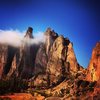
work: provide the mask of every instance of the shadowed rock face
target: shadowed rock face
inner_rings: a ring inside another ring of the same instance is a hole
[[[7,59],[7,61],[5,65],[3,73],[5,77],[7,75],[12,65],[14,56],[17,50],[18,49],[11,46],[8,46],[7,56],[8,54]]]
[[[27,43],[27,42],[31,41],[29,40],[34,38],[33,37],[32,32],[33,30],[30,26],[27,31],[25,37],[24,35],[24,39],[29,39],[27,40],[28,41],[22,44],[22,47],[21,45],[19,55],[20,57],[19,66],[16,67],[18,67],[18,71],[19,77],[24,78],[28,78],[32,77],[33,72],[34,64],[35,59],[38,46],[38,45],[31,44],[33,45],[31,45]]]
[[[8,46],[0,44],[0,79],[1,79],[4,69],[5,64],[6,66],[7,61],[8,53],[7,54],[8,50]]]
[[[35,45],[37,44],[31,44],[31,45],[26,42],[24,43],[23,43],[21,47],[20,47],[18,52],[15,52],[17,53],[15,54],[20,56],[15,56],[15,60],[19,59],[18,64],[17,62],[15,73],[13,74],[17,74],[15,75],[23,79],[27,79],[28,77],[28,79],[33,76],[34,72],[33,70],[34,68],[36,55],[39,47],[39,44]],[[27,31],[25,37],[24,35],[24,39],[29,39],[28,41],[29,43],[30,39],[34,39],[33,38],[32,32],[33,30],[30,26]]]
[[[5,46],[5,48],[3,44],[1,46],[0,44],[1,49],[2,47],[0,55],[1,56],[0,61],[1,61],[0,66],[0,75],[1,75],[5,77],[9,78],[14,76],[19,77],[24,79],[32,77],[34,73],[33,71],[35,62],[36,55],[40,44],[36,45],[36,44],[29,45],[26,41],[25,43],[23,42],[22,46],[17,48],[9,46]],[[33,38],[32,32],[33,30],[30,26],[27,31],[25,37],[24,35],[24,39],[28,39],[29,42],[31,38],[32,40]],[[3,72],[3,75],[2,74]]]
[[[48,57],[46,53],[45,45],[43,44],[41,44],[38,51],[36,55],[35,63],[34,74],[37,75],[40,73],[46,73],[46,68],[48,60]]]
[[[13,59],[14,56],[17,50],[18,49],[11,46],[3,44],[0,44],[0,80],[2,77],[6,77],[12,65]]]
[[[98,42],[93,50],[91,59],[89,65],[87,69],[88,70],[87,73],[87,80],[92,81],[99,81],[100,79],[100,42]]]

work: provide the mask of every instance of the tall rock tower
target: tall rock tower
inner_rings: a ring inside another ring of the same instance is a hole
[[[34,65],[37,51],[39,47],[39,45],[37,44],[33,44],[32,41],[34,38],[32,34],[33,30],[33,29],[32,27],[28,27],[28,28],[24,37],[22,41],[22,44],[18,49],[15,55],[14,56],[12,63],[12,65],[8,74],[6,75],[10,78],[12,76],[20,77],[20,78],[24,79],[28,79],[33,76],[34,72]]]
[[[33,34],[32,36],[33,29],[30,27],[28,27],[28,29],[24,37],[24,39],[21,47],[20,48],[20,52],[21,62],[19,63],[21,63],[18,69],[19,69],[20,77],[25,78],[29,77],[32,73],[33,68],[34,64],[34,53],[33,55],[34,49],[33,44],[30,44],[30,43],[33,38]],[[29,74],[26,74],[27,73]]]

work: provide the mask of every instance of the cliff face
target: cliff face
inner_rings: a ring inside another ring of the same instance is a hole
[[[58,35],[55,31],[48,28],[44,34],[45,36],[45,42],[40,45],[41,44],[30,44],[32,39],[34,39],[33,35],[32,34],[33,29],[30,27],[29,27],[26,33],[22,42],[22,43],[21,47],[16,48],[11,46],[6,46],[2,44],[0,45],[1,49],[0,54],[0,77],[2,76],[9,78],[15,76],[15,77],[19,77],[23,79],[26,78],[24,79],[28,78],[28,79],[35,75],[37,76],[40,73],[45,73],[50,79],[50,84],[55,83],[56,83],[63,77],[65,77],[66,73],[72,72],[76,72],[78,71],[80,67],[75,56],[72,44],[69,39],[65,38],[62,36],[58,36]],[[2,74],[3,72],[3,75]]]
[[[7,45],[3,44],[5,45],[1,44],[0,47],[0,57],[1,55],[0,60],[0,78],[3,78],[1,77],[5,78],[7,75],[7,74],[9,71],[11,67],[13,60],[13,58],[17,49],[12,47],[12,46]]]
[[[19,75],[18,76],[22,78],[23,80],[23,78],[27,79],[28,77],[28,79],[33,76],[34,73],[33,72],[34,67],[35,63],[35,60],[38,48],[39,48],[39,45],[33,44],[29,44],[31,43],[31,39],[33,39],[33,37],[32,33],[33,29],[29,27],[27,31],[25,36],[24,37],[24,42],[23,42],[21,47],[19,49],[19,55],[20,61],[18,63],[20,64],[17,66],[18,70],[17,68],[18,72]]]
[[[55,85],[62,81],[64,80],[62,79],[65,79],[69,72],[71,74],[76,73],[82,68],[78,63],[74,52],[72,44],[68,38],[64,38],[63,36],[58,36],[58,34],[49,28],[48,28],[46,32],[45,33],[45,43],[41,45],[37,53],[35,64],[35,68],[34,72],[36,75],[34,82],[35,85],[38,85],[42,83],[50,86]],[[43,80],[47,80],[47,82],[46,82]]]
[[[26,33],[26,34],[23,39],[22,44],[21,46],[16,48],[14,47],[2,44],[0,46],[1,50],[0,48],[0,77],[3,78],[18,77],[23,78],[21,79],[26,79],[32,77],[34,73],[33,72],[34,67],[35,63],[35,60],[38,48],[39,48],[39,45],[34,44],[30,44],[31,40],[32,39],[33,39],[32,33],[33,29],[30,27],[29,27]]]
[[[58,36],[51,47],[50,52],[50,53],[47,65],[47,72],[49,76],[50,82],[50,84],[56,84],[60,82],[58,81],[61,81],[65,76],[66,78],[67,74],[75,71],[78,71],[78,66],[76,58],[73,50],[71,46],[70,48],[70,44],[72,47],[72,43],[67,39],[66,39],[62,36]]]
[[[87,80],[92,81],[99,81],[100,79],[100,42],[98,42],[93,50],[91,59],[89,65],[87,69],[87,78],[86,76]]]

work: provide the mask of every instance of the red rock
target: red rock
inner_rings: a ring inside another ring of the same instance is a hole
[[[96,81],[100,80],[100,42],[98,42],[93,50],[91,59],[89,65],[87,69],[87,75],[86,79],[90,81]]]
[[[28,94],[28,93],[16,93],[12,95],[5,95],[5,96],[0,96],[0,98],[2,98],[6,100],[6,99],[9,100],[10,99],[10,100],[35,100],[34,97],[31,94]],[[7,99],[8,98],[8,99]]]

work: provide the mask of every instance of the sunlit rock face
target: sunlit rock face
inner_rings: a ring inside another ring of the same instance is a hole
[[[39,73],[44,75],[47,76],[47,79],[45,77],[44,80],[48,80],[48,84],[51,86],[55,84],[57,84],[65,78],[68,74],[69,73],[74,73],[80,70],[80,69],[83,70],[83,69],[78,63],[73,49],[73,45],[72,44],[68,38],[64,38],[63,36],[58,36],[58,34],[49,28],[48,28],[44,34],[45,36],[45,43],[41,45],[37,53],[36,59],[35,62],[35,69],[34,71],[36,75],[38,75],[34,82],[37,86],[39,84],[37,80],[41,80],[43,83],[43,75],[40,79],[40,77]]]
[[[55,32],[53,32],[55,31],[50,29],[52,28],[47,28],[46,32],[44,33],[45,37],[45,44],[46,50],[46,54],[49,55],[49,53],[50,49],[53,44],[53,43],[58,36],[59,35]]]
[[[100,79],[100,42],[98,42],[93,50],[91,59],[89,65],[87,69],[87,78],[86,76],[87,80],[92,81],[99,81]]]
[[[34,81],[35,86],[36,85],[40,84],[41,81],[42,83],[47,85],[48,80],[47,69],[47,65],[50,58],[51,52],[50,51],[55,40],[58,36],[59,35],[55,32],[53,32],[55,31],[50,29],[52,28],[47,28],[46,32],[44,34],[45,38],[43,39],[45,39],[45,43],[41,44],[38,51],[36,55],[35,64],[34,73],[36,74],[33,74],[37,77],[36,78]]]
[[[58,36],[51,47],[50,52],[49,58],[47,66],[47,72],[49,76],[50,82],[50,84],[56,84],[60,82],[61,80],[62,82],[64,78],[67,77],[68,73],[76,72],[78,71],[80,67],[78,63],[77,62],[76,57],[74,53],[74,51],[72,45],[72,43],[68,40],[70,39],[65,38],[62,36]]]
[[[74,51],[72,43],[69,43],[68,48],[67,57],[66,61],[70,64],[70,70],[76,72],[77,72],[79,67],[80,67],[77,62],[77,61]]]
[[[50,53],[51,55],[50,51],[53,44],[55,40],[58,36],[58,34],[52,30],[50,29],[52,28],[47,28],[46,32],[44,34],[45,38],[43,39],[45,39],[45,43],[42,43],[40,46],[38,51],[36,55],[35,65],[34,72],[35,74],[42,73],[46,73],[47,65],[48,61],[50,57]]]
[[[47,72],[49,76],[50,81],[50,85],[55,84],[57,84],[60,80],[61,82],[61,80],[64,76],[65,73],[69,71],[69,69],[67,69],[71,66],[65,66],[68,65],[65,61],[66,61],[67,51],[67,46],[66,48],[67,45],[64,46],[65,43],[64,38],[63,36],[59,36],[54,42],[51,48],[50,53],[50,54],[47,66]]]

